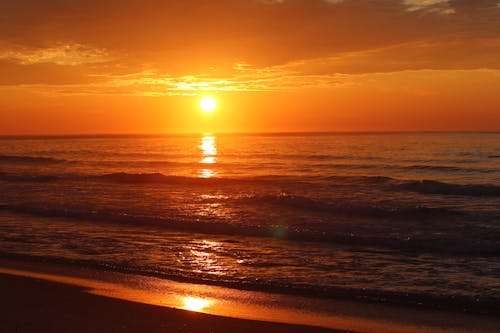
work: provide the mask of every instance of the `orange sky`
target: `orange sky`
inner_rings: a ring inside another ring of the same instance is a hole
[[[0,134],[138,133],[182,132],[293,131],[483,130],[500,130],[500,0],[202,0],[184,1],[136,0],[0,0]],[[197,104],[205,94],[217,98],[218,108],[213,114],[202,113]]]

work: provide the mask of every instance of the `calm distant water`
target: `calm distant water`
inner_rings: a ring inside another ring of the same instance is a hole
[[[326,297],[352,297],[414,303],[451,304],[471,308],[497,308],[500,303],[500,133],[407,133],[403,134],[329,134],[81,137],[47,138],[0,138],[0,252],[5,256],[57,261],[176,279]]]

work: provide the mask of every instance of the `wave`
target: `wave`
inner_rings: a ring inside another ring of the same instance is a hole
[[[361,156],[345,155],[323,154],[303,154],[281,153],[252,153],[254,154],[245,156],[245,158],[254,159],[259,159],[266,158],[274,160],[283,160],[287,161],[292,160],[300,160],[323,161],[346,160],[350,160],[354,159],[359,160],[383,160],[383,157],[375,156]],[[222,158],[232,158],[234,157],[239,158],[242,156],[238,154],[224,154],[219,156]]]
[[[391,182],[396,181],[396,179],[390,177],[384,176],[348,176],[337,175],[333,176],[329,176],[324,178],[324,180],[333,183],[341,185],[344,184],[348,185],[355,184],[363,184],[372,185],[376,184],[381,185],[388,184]]]
[[[35,206],[13,205],[0,205],[0,210],[7,211],[13,213],[48,218],[65,218],[90,222],[99,223],[126,224],[141,227],[145,227],[164,228],[170,230],[176,230],[184,232],[210,234],[234,236],[267,237],[272,237],[273,235],[270,227],[236,224],[215,221],[207,222],[202,222],[188,219],[164,217],[145,216],[140,214],[135,214],[128,212],[122,213],[111,210],[94,210],[88,211]]]
[[[500,309],[498,297],[485,295],[479,296],[471,296],[463,294],[441,292],[437,293],[429,292],[415,292],[401,291],[379,288],[368,288],[333,285],[319,285],[307,283],[297,283],[274,280],[247,278],[243,277],[238,279],[227,278],[218,276],[214,278],[208,274],[193,272],[171,268],[161,268],[130,262],[126,263],[93,259],[79,259],[56,256],[44,256],[28,254],[12,253],[0,251],[0,258],[36,263],[54,263],[105,271],[112,271],[129,274],[152,277],[190,283],[204,284],[244,290],[278,293],[286,295],[297,295],[327,299],[338,299],[362,301],[421,307],[423,306],[436,309],[478,313],[483,314],[496,315]]]
[[[384,191],[409,191],[418,193],[480,197],[500,197],[500,186],[491,184],[460,184],[448,183],[432,180],[401,180],[384,176],[330,176],[326,177],[314,176],[305,177],[303,176],[269,175],[235,178],[228,178],[216,177],[208,178],[172,175],[167,175],[160,173],[131,173],[121,172],[99,175],[65,174],[54,175],[42,174],[16,174],[0,172],[0,180],[15,182],[45,182],[67,180],[101,181],[128,184],[166,184],[199,185],[250,184],[262,183],[271,184],[306,184],[310,186],[327,182],[337,185],[375,188]],[[287,198],[297,204],[301,204],[297,198]],[[377,214],[377,210],[371,210],[370,214]],[[286,198],[274,198],[273,200],[282,200]],[[307,204],[314,206],[314,202],[307,202]],[[311,200],[307,198],[303,200]]]
[[[184,232],[216,235],[241,236],[265,238],[277,237],[295,241],[318,242],[326,244],[341,244],[366,248],[381,248],[399,251],[406,251],[418,253],[442,253],[454,255],[458,254],[500,257],[500,244],[485,241],[481,242],[463,239],[439,238],[418,239],[401,236],[402,238],[363,235],[355,235],[329,224],[312,230],[308,224],[304,224],[305,229],[301,230],[295,226],[291,227],[261,224],[259,225],[236,223],[218,220],[207,222],[176,217],[157,217],[135,214],[130,212],[122,213],[111,210],[90,211],[43,207],[34,207],[18,205],[0,205],[0,210],[18,214],[49,218],[67,218],[73,220],[96,223],[128,224],[139,227],[147,227],[162,228]],[[383,214],[404,214],[407,218],[413,210],[407,210],[403,212],[387,213]],[[432,214],[428,211],[417,208],[415,214]],[[356,214],[355,210],[341,209],[349,214]]]
[[[415,164],[417,165],[400,166],[399,168],[403,169],[412,170],[429,170],[434,171],[455,172],[494,172],[499,170],[490,169],[472,168],[471,168],[451,166],[439,165]]]
[[[20,164],[45,164],[64,163],[68,160],[54,158],[50,157],[28,156],[6,155],[0,155],[0,162],[4,162]]]
[[[273,175],[238,178],[221,178],[217,177],[209,178],[192,177],[186,176],[165,175],[161,173],[112,173],[94,177],[95,179],[122,183],[136,184],[145,183],[154,183],[158,184],[165,183],[173,184],[177,183],[184,184],[214,184],[254,183],[258,182],[275,183],[306,183],[310,181],[318,182],[325,181],[335,182],[340,185],[350,185],[369,186],[378,185],[381,190],[401,190],[429,194],[455,195],[472,196],[500,196],[500,186],[489,184],[458,184],[448,183],[431,180],[399,180],[394,178],[382,176],[341,176],[319,177],[301,177],[281,175]]]
[[[160,173],[134,173],[120,172],[98,175],[73,174],[69,173],[53,175],[54,174],[42,174],[14,173],[0,172],[0,181],[23,182],[30,182],[69,181],[85,181],[108,182],[127,184],[180,184],[185,185],[228,184],[245,183],[250,184],[263,182],[268,183],[302,182],[307,180],[305,178],[301,180],[294,176],[278,175],[267,175],[248,177],[231,178],[215,177],[206,178],[189,176],[167,175]],[[320,177],[308,177],[312,179],[320,179]]]
[[[420,206],[414,207],[386,207],[367,205],[358,205],[350,203],[332,203],[300,196],[281,194],[279,195],[272,195],[254,196],[237,199],[242,202],[252,205],[260,205],[265,204],[277,206],[288,209],[296,209],[327,213],[331,214],[357,217],[378,218],[418,219],[431,217],[433,218],[438,217],[463,215],[466,213],[446,208],[433,208]]]
[[[58,176],[48,175],[42,175],[20,174],[12,174],[0,172],[0,181],[19,182],[52,182],[56,181],[60,179]]]
[[[470,184],[462,185],[429,180],[423,180],[419,181],[404,181],[397,184],[393,185],[394,189],[411,191],[420,193],[429,194],[453,195],[470,196],[480,196],[495,197],[500,196],[500,186],[485,184]]]
[[[329,286],[304,283],[283,282],[275,280],[244,278],[234,279],[217,276],[213,277],[208,274],[203,274],[170,268],[149,266],[142,264],[106,261],[94,259],[77,259],[58,256],[45,256],[6,252],[0,251],[0,258],[38,264],[41,263],[45,264],[50,263],[67,265],[95,270],[120,272],[121,273],[165,279],[182,282],[219,286],[241,290],[260,291],[265,292],[312,297],[323,299],[338,299],[373,302],[398,305],[414,306],[418,308],[425,307],[442,310],[477,313],[491,315],[496,315],[500,309],[498,296],[472,296],[454,293],[413,292],[382,289],[383,288],[367,288],[344,286]]]
[[[347,185],[354,184],[358,185],[377,186],[382,190],[399,191],[409,191],[418,193],[429,194],[451,195],[481,197],[495,197],[500,196],[500,186],[491,184],[459,184],[449,183],[432,180],[403,180],[382,176],[332,176],[325,179],[338,184],[345,184]]]
[[[244,181],[244,179],[222,178],[213,177],[215,178],[192,177],[185,176],[165,175],[161,173],[129,173],[122,172],[118,173],[114,173],[91,177],[89,178],[120,183],[137,184],[147,183],[160,184],[196,184],[219,183],[233,182]]]
[[[119,172],[117,173],[113,173],[88,177],[85,179],[92,179],[100,181],[105,181],[129,184],[171,184],[196,185],[216,185],[233,184],[278,183],[289,183],[294,182],[301,183],[307,181],[307,178],[301,177],[282,175],[268,175],[244,177],[236,177],[232,178],[226,177],[212,177],[208,178],[188,176],[168,175],[160,173],[133,173]],[[309,177],[309,179],[321,179],[317,177]]]
[[[423,171],[446,172],[480,173],[489,173],[500,172],[500,170],[496,169],[477,168],[440,165],[417,164],[411,165],[383,164],[374,164],[338,163],[333,164],[315,164],[314,166],[316,167],[334,169],[357,169],[361,170],[366,169],[387,169],[405,171]]]

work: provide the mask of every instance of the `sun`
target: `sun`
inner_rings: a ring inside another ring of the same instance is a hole
[[[216,107],[216,102],[214,98],[210,97],[205,97],[201,100],[200,105],[201,109],[205,112],[213,112]]]

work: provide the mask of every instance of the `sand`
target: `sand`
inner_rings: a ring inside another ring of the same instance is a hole
[[[403,333],[500,332],[500,318],[494,315],[484,315],[453,311],[440,311],[436,309],[344,300],[321,300],[296,296],[256,292],[181,282],[94,269],[73,265],[0,259],[0,333],[19,332],[220,332],[340,332]],[[183,303],[187,296],[196,296],[214,300],[214,304],[198,311],[187,311]]]
[[[110,332],[163,332],[242,332],[291,332],[309,332],[325,333],[340,332],[331,329],[274,323],[217,316],[183,310],[132,302],[86,293],[84,288],[31,278],[10,275],[0,274],[1,305],[0,314],[0,332]]]

